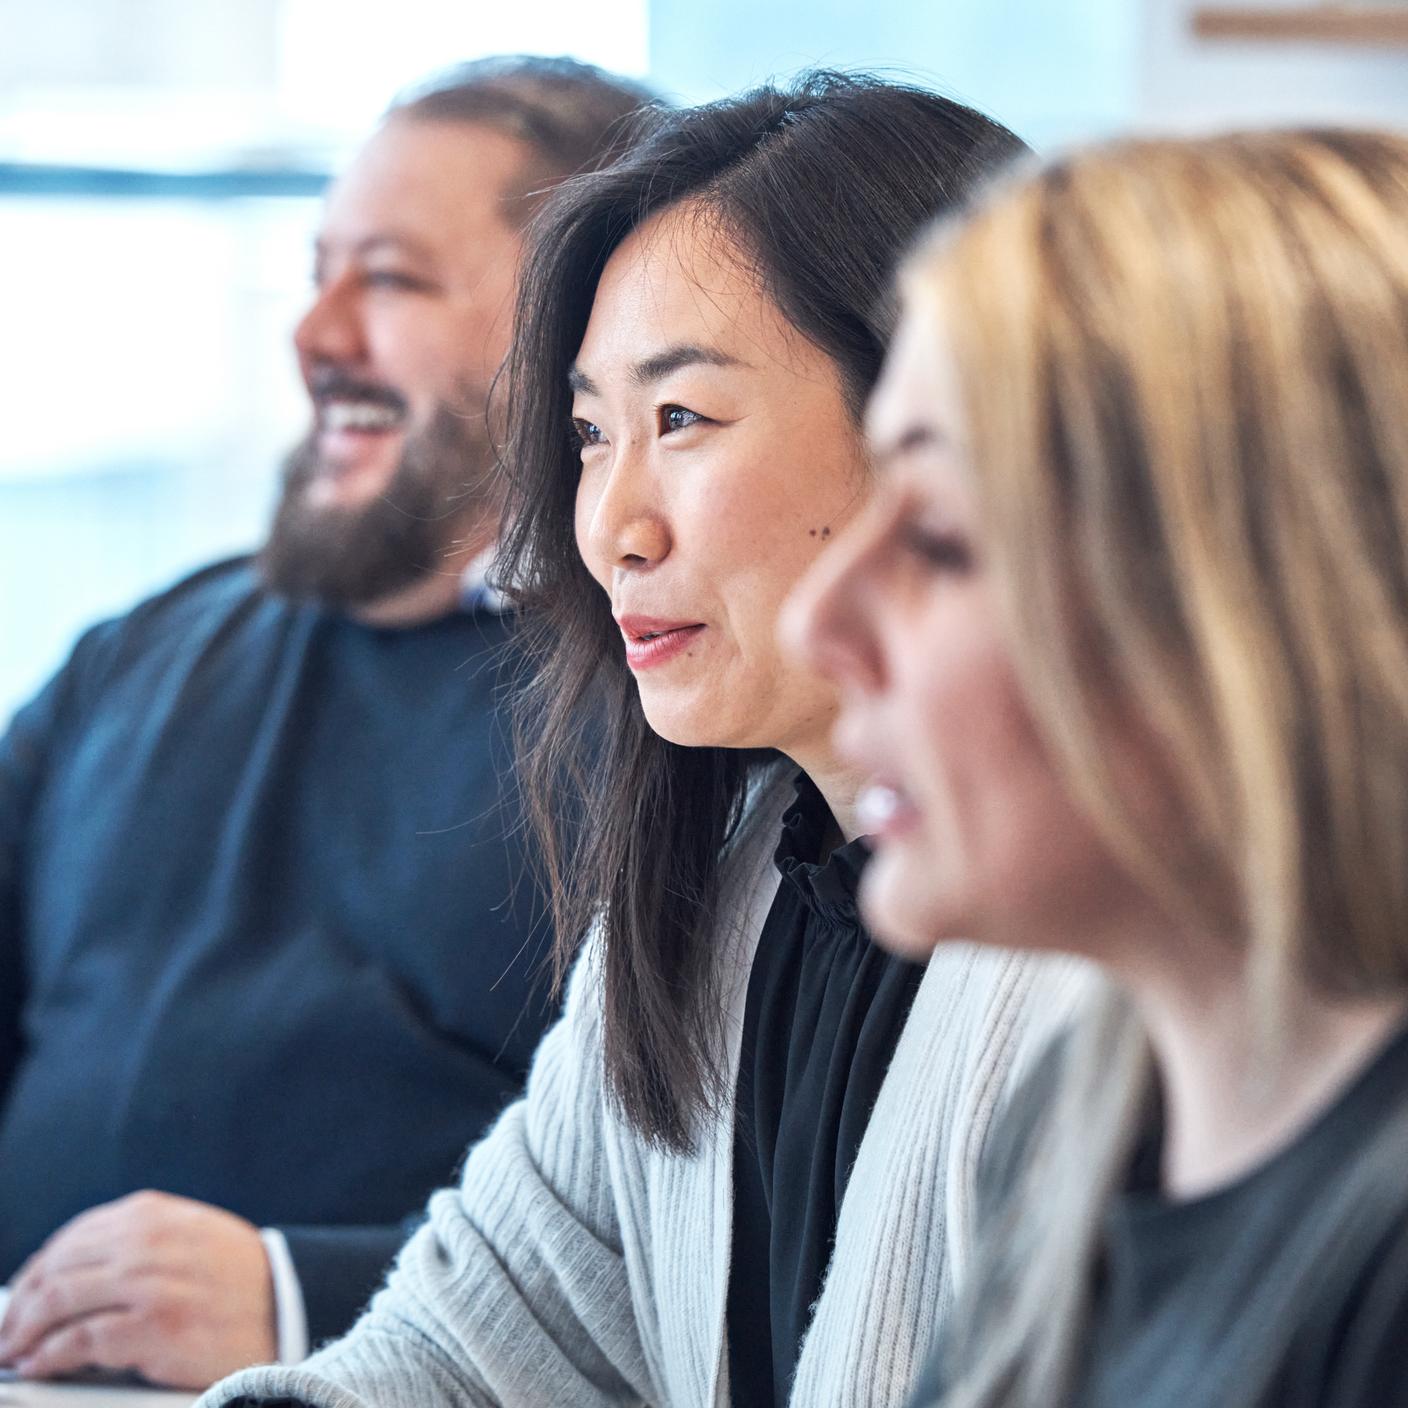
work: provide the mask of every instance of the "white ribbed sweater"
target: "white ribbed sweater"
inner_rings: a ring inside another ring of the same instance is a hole
[[[573,978],[564,1016],[539,1047],[525,1097],[508,1109],[467,1160],[461,1185],[433,1196],[427,1222],[405,1247],[389,1280],[354,1329],[298,1367],[248,1369],[210,1390],[197,1407],[289,1399],[325,1408],[549,1408],[645,1403],[673,1408],[715,1408],[728,1402],[724,1319],[731,1241],[732,1111],[724,1108],[689,1158],[649,1148],[607,1105],[602,1080],[599,980],[595,951],[589,947]],[[798,1360],[791,1403],[797,1408],[855,1408],[903,1403],[964,1270],[977,1162],[996,1108],[1094,980],[1074,960],[1040,959],[947,944],[930,961],[875,1107],[841,1206],[832,1261]],[[725,869],[720,935],[735,1073],[751,957],[779,880],[771,859],[791,786],[768,787],[750,810]]]

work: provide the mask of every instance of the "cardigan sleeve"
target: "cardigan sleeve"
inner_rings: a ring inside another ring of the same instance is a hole
[[[524,1097],[509,1109],[468,1157],[460,1187],[433,1195],[427,1220],[402,1251],[388,1281],[350,1332],[297,1367],[248,1369],[217,1385],[200,1400],[199,1408],[292,1403],[321,1408],[421,1408],[568,1403],[585,1408],[641,1402],[653,1396],[634,1313],[607,1166],[607,1108],[603,1090],[598,969],[590,945],[574,974],[564,1015],[541,1043]]]

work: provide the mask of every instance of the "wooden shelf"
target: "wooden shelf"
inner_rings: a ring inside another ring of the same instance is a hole
[[[1202,38],[1233,39],[1293,40],[1380,46],[1408,46],[1408,4],[1384,5],[1363,5],[1343,4],[1275,8],[1226,5],[1207,5],[1194,12],[1194,32]]]

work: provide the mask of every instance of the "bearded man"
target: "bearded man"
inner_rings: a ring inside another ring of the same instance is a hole
[[[550,1011],[542,908],[521,848],[501,697],[515,669],[510,624],[482,579],[500,512],[487,414],[493,375],[506,350],[523,226],[554,182],[607,161],[628,139],[645,91],[568,60],[502,59],[467,65],[400,99],[329,193],[316,248],[316,295],[295,336],[314,425],[289,460],[272,530],[258,557],[216,564],[82,637],[67,665],[0,739],[0,1277],[12,1290],[0,1331],[0,1362],[41,1378],[90,1367],[136,1371],[151,1381],[198,1388],[247,1363],[293,1358],[348,1327],[404,1236],[404,1222],[453,1171],[465,1148],[516,1092]]]

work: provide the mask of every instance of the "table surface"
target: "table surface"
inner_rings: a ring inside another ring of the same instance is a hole
[[[92,1384],[68,1384],[24,1382],[8,1378],[0,1378],[0,1408],[189,1408],[197,1395],[123,1386]]]

